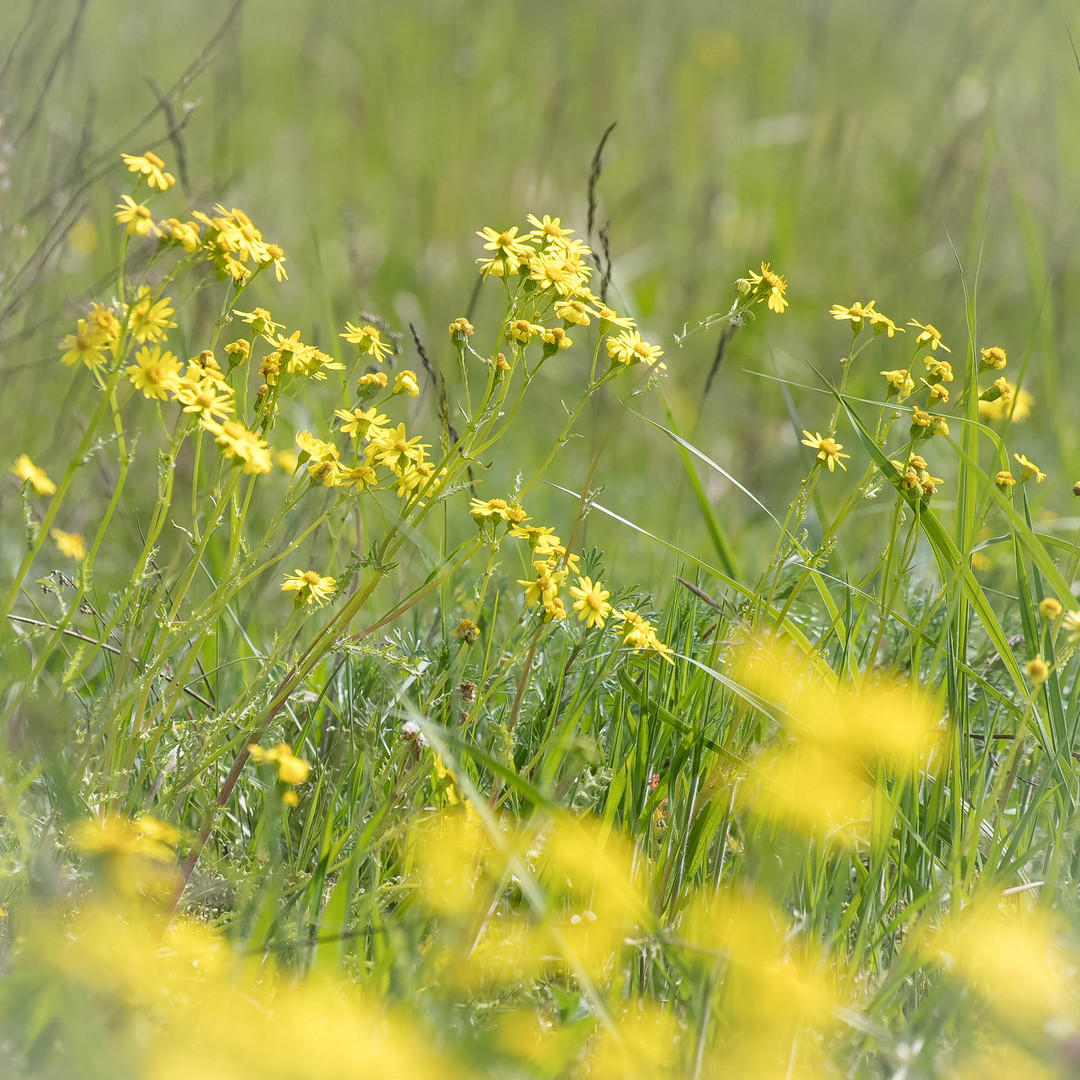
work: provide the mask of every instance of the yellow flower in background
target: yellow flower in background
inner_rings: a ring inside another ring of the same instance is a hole
[[[310,763],[295,756],[291,744],[282,742],[269,749],[265,749],[257,744],[248,744],[247,749],[255,765],[276,764],[278,779],[286,784],[295,785],[305,783],[310,773]]]
[[[34,464],[28,455],[24,453],[19,455],[9,471],[16,476],[25,484],[29,484],[38,495],[50,495],[56,492],[56,486],[44,470]]]
[[[204,417],[200,422],[202,427],[214,435],[216,442],[221,446],[226,458],[243,462],[243,473],[248,474],[257,474],[268,473],[272,470],[273,462],[267,442],[239,422],[227,420],[220,423]]]
[[[789,303],[786,297],[787,281],[783,276],[770,269],[770,263],[762,261],[760,274],[748,270],[747,276],[759,300],[768,298],[768,308],[779,314],[784,312]]]
[[[359,327],[349,321],[345,323],[345,332],[338,335],[349,343],[357,345],[360,355],[372,355],[379,364],[388,356],[393,354],[393,346],[383,341],[380,330],[369,323]]]
[[[808,446],[817,451],[817,460],[826,464],[831,473],[837,464],[846,472],[846,467],[841,459],[849,459],[850,455],[842,453],[843,445],[838,443],[832,437],[823,437],[818,433],[812,434],[804,428],[802,444]]]
[[[146,179],[148,186],[163,191],[170,189],[175,183],[175,177],[165,170],[165,163],[160,157],[151,151],[147,150],[141,155],[121,154],[122,159],[130,171],[137,174]]]
[[[309,605],[316,604],[321,607],[327,601],[332,598],[336,591],[336,580],[332,577],[324,576],[312,570],[297,570],[293,573],[286,575],[281,587],[282,591],[293,591],[297,593],[296,602],[298,606],[305,603]]]
[[[1047,597],[1042,600],[1038,606],[1039,612],[1042,618],[1048,621],[1052,621],[1062,614],[1063,606],[1055,597]]]
[[[602,583],[598,580],[594,583],[590,577],[579,577],[577,585],[569,588],[570,594],[576,599],[572,607],[577,612],[579,621],[584,621],[588,630],[595,626],[602,629],[612,609],[611,604],[607,602],[611,592],[602,588]]]
[[[82,535],[77,533],[70,533],[55,527],[50,529],[50,535],[56,543],[61,554],[78,562],[82,562],[86,555],[85,541]]]
[[[1014,453],[1014,458],[1022,468],[1021,478],[1022,482],[1034,478],[1037,483],[1041,483],[1045,480],[1046,476],[1039,468],[1024,455],[1018,453]]]
[[[1029,661],[1026,667],[1026,672],[1032,683],[1037,686],[1042,684],[1049,676],[1049,667],[1041,655],[1037,655]]]
[[[163,353],[160,347],[156,345],[152,348],[145,346],[136,353],[136,364],[127,367],[126,371],[132,384],[143,393],[146,398],[167,399],[170,392],[177,390],[179,386],[181,364],[177,357],[169,351]]]
[[[409,397],[415,397],[419,396],[420,390],[416,373],[408,369],[397,372],[395,382],[391,392],[395,394],[407,393]]]
[[[946,352],[952,351],[943,344],[940,331],[931,324],[923,324],[913,319],[906,325],[918,328],[921,332],[917,335],[916,342],[918,346],[928,346],[935,352],[939,347]]]
[[[1026,389],[1021,388],[1008,396],[1003,395],[991,401],[980,399],[978,403],[978,410],[981,418],[991,421],[999,421],[1010,420],[1014,422],[1020,422],[1028,418],[1031,414],[1034,398]]]
[[[147,205],[136,203],[129,195],[121,195],[121,202],[117,204],[114,216],[117,223],[125,225],[127,234],[145,237],[158,237],[162,236],[162,231],[153,220],[152,212]]]

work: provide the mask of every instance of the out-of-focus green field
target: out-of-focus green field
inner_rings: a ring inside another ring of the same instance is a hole
[[[1080,140],[1080,79],[1069,38],[1068,3],[546,3],[250,1],[229,21],[174,106],[173,121],[189,117],[171,144],[153,86],[166,93],[212,39],[231,8],[218,0],[77,3],[14,0],[0,10],[3,193],[0,197],[0,363],[4,381],[0,427],[4,461],[28,448],[49,467],[50,425],[78,381],[57,362],[56,344],[114,260],[119,239],[110,215],[123,172],[117,152],[153,146],[183,172],[194,201],[242,206],[287,250],[291,280],[280,290],[261,283],[256,299],[324,345],[359,311],[379,312],[407,335],[413,321],[439,365],[452,367],[445,325],[470,307],[479,226],[523,223],[526,212],[559,214],[583,231],[590,163],[603,131],[617,122],[604,150],[596,224],[609,232],[615,298],[668,353],[667,397],[680,426],[699,446],[778,511],[804,476],[797,431],[822,425],[830,400],[762,377],[780,374],[798,384],[816,384],[810,363],[835,379],[848,334],[826,314],[831,303],[875,298],[887,314],[936,323],[961,358],[967,333],[958,258],[972,286],[978,269],[979,344],[1003,344],[1037,400],[1024,445],[1051,473],[1036,504],[1067,515],[1077,396],[1070,379]],[[601,502],[653,532],[700,551],[704,534],[672,443],[630,414],[607,446],[597,475]],[[734,338],[709,399],[699,399],[719,331],[674,346],[675,331],[729,305],[733,280],[764,258],[789,277],[791,308],[782,318],[766,317]],[[635,558],[638,578],[658,580],[673,557],[592,515],[589,527],[613,559]],[[715,508],[748,562],[761,513],[739,492],[707,478]],[[556,463],[553,478],[575,490],[584,483],[590,455],[573,442]],[[549,380],[535,429],[545,433],[562,416],[557,381]],[[880,398],[879,364],[874,353],[850,389]],[[573,510],[566,496],[550,493],[534,500],[542,517]],[[513,464],[499,462],[486,493],[506,485]],[[596,446],[605,433],[602,416],[588,436]],[[658,399],[636,404],[663,419]]]

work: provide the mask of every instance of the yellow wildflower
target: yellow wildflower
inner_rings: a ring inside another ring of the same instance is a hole
[[[394,394],[406,393],[411,397],[415,397],[419,396],[420,390],[416,373],[408,369],[397,372],[392,392]]]
[[[1025,668],[1028,676],[1034,685],[1038,686],[1045,682],[1049,675],[1049,667],[1041,655],[1037,655],[1029,661]]]
[[[519,579],[517,583],[525,587],[525,602],[530,605],[536,603],[546,606],[556,598],[559,586],[567,574],[567,570],[555,570],[549,561],[543,560],[532,563],[537,576],[533,579]]]
[[[1026,389],[1022,388],[1014,391],[1008,399],[1004,396],[1000,396],[993,400],[985,400],[981,398],[978,403],[978,410],[981,418],[991,421],[1002,421],[1008,419],[1014,422],[1020,422],[1030,417],[1034,398]]]
[[[157,155],[149,150],[140,155],[121,154],[122,159],[132,173],[138,174],[145,179],[149,187],[165,191],[171,188],[175,183],[175,177],[165,170],[165,162]]]
[[[152,291],[148,285],[139,286],[135,302],[127,312],[127,325],[136,342],[155,341],[163,339],[169,329],[175,328],[177,324],[169,318],[176,312],[169,306],[170,298],[163,298],[157,302],[153,301]]]
[[[159,227],[166,236],[179,243],[188,254],[197,250],[201,241],[201,236],[199,223],[195,221],[182,221],[176,218],[169,218],[159,223]]]
[[[353,438],[379,438],[389,422],[389,418],[380,412],[374,406],[364,411],[358,407],[351,410],[336,409],[334,415],[343,421],[340,430]]]
[[[296,443],[302,452],[307,454],[314,461],[336,460],[339,456],[339,450],[335,444],[317,438],[307,431],[300,431],[295,436]]]
[[[553,352],[558,349],[563,349],[571,347],[573,343],[566,331],[561,327],[545,328],[541,336],[543,341],[552,348],[544,352]]]
[[[940,331],[931,324],[922,324],[912,318],[907,325],[915,327],[921,331],[917,337],[916,342],[918,346],[928,345],[935,352],[939,347],[946,352],[952,352],[942,342]]]
[[[19,455],[9,471],[16,476],[25,484],[29,484],[38,495],[50,495],[56,492],[56,486],[44,470],[34,464],[28,455],[24,453]]]
[[[1074,611],[1067,611],[1062,620],[1062,626],[1066,631],[1069,642],[1074,643],[1080,640],[1080,612]]]
[[[886,378],[889,388],[889,395],[896,394],[901,398],[908,396],[914,391],[914,381],[907,369],[897,369],[893,370],[884,370],[879,373]]]
[[[364,390],[369,391],[373,389],[386,389],[388,385],[388,378],[385,372],[379,371],[363,374],[358,379],[358,386]]]
[[[279,245],[272,243],[266,244],[266,257],[262,262],[264,266],[268,264],[273,267],[276,279],[279,283],[288,280],[288,274],[284,268],[284,263],[287,261],[283,250]]]
[[[54,539],[61,554],[80,563],[85,557],[86,553],[85,541],[81,534],[67,532],[58,528],[52,528],[49,535]]]
[[[338,335],[350,343],[357,345],[360,355],[371,355],[380,363],[394,351],[393,346],[383,341],[380,330],[371,324],[357,326],[350,322],[345,323],[345,332]]]
[[[469,619],[462,619],[453,631],[453,636],[467,645],[473,645],[479,638],[480,632],[475,622]]]
[[[160,347],[156,345],[152,348],[145,346],[136,353],[136,364],[127,366],[126,371],[132,384],[143,393],[146,398],[167,399],[169,393],[178,389],[181,366],[180,362],[174,354],[168,351],[163,353]]]
[[[533,232],[528,235],[527,239],[538,240],[544,243],[561,240],[573,233],[573,229],[562,228],[560,217],[553,218],[545,214],[542,219],[530,213],[526,219],[528,223],[534,226]]]
[[[591,629],[594,625],[603,628],[606,620],[611,611],[611,605],[607,602],[611,592],[602,588],[602,583],[598,580],[594,583],[590,577],[579,577],[577,586],[570,586],[569,592],[576,599],[572,609],[578,612],[578,620],[586,622],[586,627]]]
[[[470,502],[470,513],[475,520],[499,518],[506,522],[518,525],[527,518],[522,507],[517,504],[511,504],[500,498],[496,498],[485,501],[474,497]]]
[[[200,421],[202,427],[214,435],[217,443],[221,446],[226,457],[243,462],[243,472],[247,474],[268,473],[272,470],[272,459],[267,443],[255,433],[245,428],[243,424],[230,420],[219,422],[204,417]]]
[[[556,302],[554,306],[554,314],[568,323],[576,325],[587,326],[591,324],[591,318],[596,316],[597,312],[592,309],[579,299],[571,299]]]
[[[282,591],[293,591],[297,593],[296,600],[297,606],[304,604],[321,606],[336,593],[336,580],[332,577],[324,576],[312,570],[303,571],[298,569],[292,574],[286,574],[281,587]]]
[[[904,329],[898,326],[892,319],[877,311],[874,306],[876,301],[870,301],[866,307],[866,315],[874,329],[875,334],[885,333],[891,339],[897,332],[906,333]]]
[[[787,285],[786,279],[781,275],[771,270],[769,262],[761,262],[761,274],[749,271],[747,276],[757,295],[758,300],[768,297],[768,308],[779,314],[784,312],[789,303],[785,296]]]
[[[474,334],[474,328],[465,317],[459,317],[449,324],[449,334],[452,340],[456,339],[463,343],[465,338]]]
[[[512,337],[520,342],[526,343],[534,337],[543,333],[545,329],[542,325],[538,325],[522,319],[511,323],[509,327],[509,332]]]
[[[399,423],[396,428],[384,429],[377,438],[373,438],[367,449],[368,455],[375,461],[385,465],[400,476],[410,464],[414,464],[424,459],[424,455],[429,446],[421,442],[421,435],[409,439],[404,423]]]
[[[256,744],[248,744],[247,750],[255,764],[277,764],[277,774],[280,781],[289,785],[296,785],[306,782],[310,773],[310,764],[294,755],[290,744],[281,743],[267,750]]]
[[[1006,491],[1010,488],[1015,485],[1016,481],[1014,476],[1007,470],[1001,470],[995,476],[995,485],[1004,491]]]
[[[851,322],[853,330],[857,332],[861,330],[871,311],[856,300],[849,308],[839,304],[834,304],[828,313],[836,320],[841,321],[847,320]],[[872,308],[873,300],[870,305]]]
[[[553,250],[537,255],[530,260],[530,279],[536,282],[541,289],[553,288],[560,296],[569,297],[581,292],[591,275],[591,268],[576,258],[566,258],[562,250]]]
[[[1018,453],[1014,453],[1014,459],[1018,462],[1021,467],[1021,482],[1034,478],[1037,483],[1041,483],[1046,479],[1046,474],[1039,469],[1040,468],[1023,455]]]
[[[663,354],[662,348],[644,341],[637,330],[627,330],[606,340],[606,345],[610,359],[625,365],[642,362],[653,367]]]
[[[233,416],[235,409],[231,387],[223,386],[213,378],[199,380],[186,375],[178,381],[174,392],[176,400],[181,403],[183,412],[195,413],[208,418],[218,417],[222,419]]]
[[[1063,609],[1061,603],[1056,598],[1048,597],[1042,600],[1038,607],[1039,612],[1043,619],[1048,621],[1052,621],[1061,615]]]
[[[280,338],[275,339],[275,335],[284,328],[283,324],[275,322],[270,311],[262,307],[255,307],[252,311],[246,312],[234,309],[232,314],[237,316],[245,323],[251,326],[253,334],[263,336],[272,344],[277,344]]]
[[[803,434],[802,444],[817,450],[817,460],[826,464],[831,473],[837,464],[846,472],[846,468],[842,459],[851,458],[848,454],[841,453],[843,446],[830,437],[822,437],[819,432],[812,435],[809,431],[804,429]]]
[[[146,237],[153,236],[158,237],[162,236],[162,231],[153,220],[152,212],[148,206],[137,203],[129,196],[125,194],[121,196],[121,202],[117,204],[114,216],[117,223],[126,225],[126,234]]]
[[[475,234],[485,241],[483,248],[495,254],[487,260],[479,260],[485,278],[492,273],[500,277],[507,266],[513,269],[528,261],[532,250],[523,242],[524,238],[519,238],[517,226],[499,233],[490,227],[485,227]]]
[[[59,346],[64,350],[61,360],[66,366],[72,366],[81,360],[89,369],[93,370],[105,364],[106,360],[103,350],[109,347],[112,343],[105,332],[89,321],[80,319],[77,323],[77,333],[66,335]]]
[[[954,374],[951,364],[947,361],[935,357],[931,354],[927,354],[923,359],[931,382],[954,382]]]
[[[987,348],[981,349],[980,352],[982,364],[986,367],[996,370],[1001,370],[1005,368],[1007,363],[1007,355],[1005,350],[998,346],[995,346]]]

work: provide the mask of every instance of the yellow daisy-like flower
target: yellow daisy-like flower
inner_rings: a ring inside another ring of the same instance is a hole
[[[132,384],[143,393],[146,398],[167,399],[170,392],[175,392],[179,388],[181,365],[179,359],[169,351],[163,353],[160,346],[145,346],[136,353],[136,364],[127,366],[126,371]]]
[[[635,651],[647,650],[655,652],[670,664],[674,664],[671,649],[659,640],[652,623],[636,612],[627,609],[622,611],[616,610],[612,612],[613,617],[621,622],[618,632],[621,636],[623,645]]]
[[[533,252],[524,241],[524,237],[518,238],[519,230],[516,226],[499,233],[491,227],[485,227],[475,234],[485,241],[483,246],[485,250],[495,253],[492,259],[479,261],[501,262],[513,268],[527,261]]]
[[[81,534],[66,532],[58,528],[51,528],[50,534],[62,555],[71,558],[77,562],[81,562],[86,556],[85,541]]]
[[[547,561],[537,561],[532,564],[537,576],[533,579],[519,579],[517,583],[525,588],[525,602],[529,605],[538,603],[547,607],[556,598],[559,586],[567,574],[567,570],[557,570]]]
[[[591,322],[591,318],[597,316],[597,312],[578,299],[570,299],[556,302],[554,306],[554,314],[568,323],[587,327]]]
[[[655,364],[663,354],[662,348],[644,341],[637,330],[628,330],[605,340],[610,359],[625,365],[642,362],[651,367]]]
[[[934,351],[940,348],[947,352],[952,351],[943,344],[940,331],[931,324],[922,324],[912,318],[907,325],[918,328],[920,332],[916,339],[917,346],[928,346]]]
[[[147,284],[139,287],[135,302],[127,312],[127,325],[136,342],[141,344],[147,341],[157,341],[163,339],[169,329],[175,328],[177,324],[169,318],[176,312],[169,306],[171,299],[166,297],[154,303],[151,289]]]
[[[924,361],[929,377],[931,381],[950,382],[954,381],[954,374],[951,364],[947,361],[938,359],[931,354],[927,354]]]
[[[784,312],[789,303],[785,296],[787,285],[786,279],[781,275],[770,269],[770,263],[762,261],[760,274],[750,270],[747,275],[759,300],[768,298],[768,308],[779,314]]]
[[[281,743],[267,750],[256,744],[248,744],[247,750],[256,765],[269,764],[276,764],[278,779],[284,783],[291,785],[303,784],[310,774],[310,763],[295,756],[290,744]]]
[[[423,460],[429,445],[421,442],[421,436],[409,438],[404,423],[399,423],[396,428],[388,428],[380,432],[379,436],[372,439],[367,448],[367,453],[370,459],[386,466],[400,476],[409,465],[413,465]]]
[[[449,335],[452,340],[456,339],[463,343],[465,338],[474,334],[474,326],[464,317],[459,317],[449,324]]]
[[[196,413],[203,417],[224,419],[233,416],[235,409],[232,390],[228,385],[224,387],[214,379],[197,379],[186,376],[179,381],[175,391],[175,399],[181,403],[183,412]]]
[[[563,239],[573,233],[573,229],[562,228],[560,217],[553,218],[545,214],[542,219],[530,213],[525,220],[535,228],[528,238],[546,243]]]
[[[358,386],[365,391],[370,391],[376,389],[386,389],[388,385],[388,377],[385,372],[379,371],[366,373],[358,378]]]
[[[513,526],[507,534],[512,537],[526,539],[534,552],[546,556],[552,554],[557,546],[561,543],[560,539],[555,533],[553,527],[526,525],[528,526]]]
[[[897,332],[906,333],[905,329],[900,327],[890,318],[879,312],[875,308],[876,301],[871,300],[866,306],[866,316],[873,328],[875,334],[885,333],[890,340]]]
[[[542,340],[548,345],[554,347],[545,352],[553,352],[558,349],[563,349],[571,347],[573,343],[566,331],[561,327],[553,327],[549,328],[545,328],[541,336]]]
[[[392,391],[393,394],[407,393],[411,397],[415,397],[419,396],[420,390],[416,373],[410,370],[402,370],[396,374],[395,381]]]
[[[809,431],[804,429],[803,434],[802,444],[817,450],[817,460],[826,464],[831,473],[837,464],[846,472],[846,468],[842,459],[851,458],[848,454],[841,453],[843,446],[830,437],[822,437],[819,432],[812,435]]]
[[[1016,481],[1010,471],[1006,470],[1001,470],[995,476],[995,484],[1004,491],[1015,485]]]
[[[528,518],[520,504],[512,504],[502,498],[496,498],[484,501],[474,497],[470,502],[470,514],[476,520],[499,518],[507,522],[518,526]]]
[[[1053,597],[1046,597],[1039,603],[1038,608],[1040,614],[1042,618],[1048,621],[1052,621],[1062,614],[1063,607],[1059,600]]]
[[[336,591],[336,580],[332,577],[324,576],[312,570],[303,571],[298,569],[292,574],[286,574],[281,587],[282,591],[293,591],[297,593],[296,600],[297,606],[316,604],[321,607],[325,602],[332,598]]]
[[[317,438],[307,431],[300,431],[295,436],[296,443],[302,452],[308,454],[312,460],[319,461],[336,460],[339,456],[339,450],[334,444]]]
[[[379,364],[388,356],[393,354],[393,346],[382,340],[380,329],[372,325],[357,326],[349,321],[345,323],[345,332],[338,335],[348,342],[358,346],[360,355],[373,355]]]
[[[136,203],[129,195],[121,195],[121,202],[116,204],[115,219],[118,224],[125,224],[128,235],[135,235],[145,237],[153,236],[158,237],[162,236],[162,231],[154,221],[149,207],[144,204]]]
[[[856,300],[849,308],[839,304],[834,304],[828,313],[836,320],[841,321],[847,320],[851,322],[853,330],[860,331],[871,311]],[[872,308],[873,300],[870,305]]]
[[[377,485],[378,479],[376,471],[371,465],[358,465],[350,468],[340,467],[337,474],[337,486],[346,487],[354,487],[360,490]]]
[[[1007,355],[1005,350],[997,345],[989,348],[980,349],[980,354],[982,363],[985,367],[996,370],[1001,370],[1005,368],[1007,364]]]
[[[259,474],[271,472],[273,465],[268,443],[253,432],[245,428],[243,424],[230,420],[219,422],[204,417],[200,421],[201,427],[215,436],[215,440],[221,446],[226,458],[243,462],[243,472],[247,474]]]
[[[358,407],[350,410],[336,409],[334,415],[343,421],[340,430],[355,439],[364,438],[379,438],[384,432],[389,421],[387,416],[378,412],[374,406],[364,411]]]
[[[19,455],[9,471],[21,480],[24,484],[28,483],[38,495],[50,495],[55,493],[57,487],[44,470],[34,464],[28,455],[24,453]]]
[[[1041,483],[1046,479],[1046,474],[1040,470],[1038,466],[1027,458],[1026,456],[1018,453],[1014,453],[1014,458],[1021,467],[1021,482],[1034,478],[1037,483]]]
[[[1067,640],[1072,643],[1080,641],[1080,612],[1071,610],[1066,612],[1062,619],[1062,626],[1065,630],[1067,635]]]
[[[232,314],[238,317],[245,323],[251,326],[253,334],[264,336],[272,344],[276,344],[280,338],[275,339],[275,335],[284,328],[284,324],[275,322],[270,311],[262,307],[255,307],[252,311],[246,312],[234,309]]]
[[[536,282],[541,289],[553,288],[560,296],[570,297],[581,292],[591,274],[591,269],[579,260],[565,258],[561,251],[552,251],[539,254],[530,260],[530,279]]]
[[[138,174],[145,179],[149,187],[165,191],[171,188],[175,183],[175,177],[165,170],[165,163],[158,155],[148,150],[141,155],[121,154],[122,159],[132,173]]]
[[[176,218],[170,218],[158,223],[164,235],[179,243],[188,254],[197,250],[201,242],[200,227],[198,221],[182,221]]]
[[[894,393],[903,398],[911,394],[914,390],[914,380],[907,369],[881,370],[880,375],[886,378],[889,388],[890,395]]]
[[[517,320],[509,325],[509,332],[511,337],[520,342],[526,343],[536,336],[543,334],[545,329],[542,325],[534,324],[526,320]]]
[[[949,401],[950,394],[947,388],[941,383],[932,383],[921,377],[920,382],[929,389],[929,401],[931,404],[938,402],[945,404]]]
[[[283,250],[279,245],[272,243],[266,244],[266,257],[262,262],[264,266],[268,264],[272,266],[274,271],[276,280],[280,283],[288,280],[288,274],[284,268],[284,264],[287,260]]]
[[[570,586],[569,592],[576,599],[572,609],[578,612],[578,620],[586,622],[586,628],[591,629],[594,625],[603,628],[606,620],[611,611],[611,605],[607,602],[610,592],[603,589],[601,581],[594,582],[588,577],[579,577],[577,586]]]
[[[106,333],[97,326],[86,320],[79,319],[76,333],[66,335],[60,343],[60,348],[65,350],[60,360],[68,367],[82,361],[91,371],[107,363],[104,352],[112,343]]]

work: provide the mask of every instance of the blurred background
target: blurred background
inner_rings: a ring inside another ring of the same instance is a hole
[[[407,327],[413,321],[439,367],[455,370],[445,326],[471,307],[480,226],[523,224],[526,213],[554,214],[584,234],[590,165],[606,128],[596,221],[609,235],[615,304],[666,350],[670,371],[663,391],[679,429],[780,515],[810,465],[798,431],[823,427],[832,407],[809,365],[838,380],[850,333],[827,316],[830,304],[872,300],[895,320],[934,322],[962,364],[968,335],[961,270],[977,296],[977,344],[1007,347],[1011,375],[1036,395],[1020,448],[1051,474],[1036,496],[1041,513],[1067,515],[1076,478],[1075,312],[1080,80],[1069,31],[1080,34],[1075,8],[1063,0],[725,3],[705,2],[482,3],[465,0],[251,0],[235,7],[218,0],[12,0],[0,6],[0,441],[5,462],[24,450],[47,469],[59,471],[73,442],[67,429],[88,381],[58,363],[57,345],[115,261],[119,240],[111,208],[128,181],[118,153],[154,147],[178,174],[192,206],[241,206],[288,255],[289,283],[260,282],[252,299],[329,351],[344,320],[376,312],[404,334],[405,366],[419,368]],[[715,563],[674,443],[630,413],[617,422],[595,478],[601,504]],[[730,305],[733,280],[766,259],[789,279],[790,309],[781,318],[767,312],[733,339],[709,397],[701,398],[720,328],[675,343],[675,333]],[[538,467],[588,359],[573,354],[548,366],[531,427],[485,481],[484,495],[499,495],[515,471]],[[665,549],[594,515],[587,541],[605,546],[610,565],[662,590],[677,562]],[[763,512],[721,477],[702,471],[712,505],[750,569],[757,565],[757,537],[774,534]],[[577,491],[618,407],[614,399],[557,458],[550,478]],[[910,345],[876,341],[851,377],[853,393],[881,398],[880,368],[906,367]],[[529,501],[533,516],[566,528],[576,504],[550,488]],[[502,311],[497,288],[482,292],[472,314],[480,340]],[[291,425],[325,425],[326,417],[297,402]],[[416,404],[416,423],[436,431],[431,394]],[[629,404],[663,421],[663,403],[655,394]],[[854,479],[838,477],[822,486],[825,499],[839,499]],[[5,516],[19,514],[14,483],[0,495]],[[948,488],[934,505],[948,513]]]

